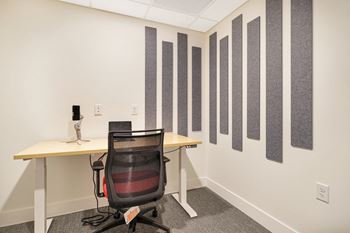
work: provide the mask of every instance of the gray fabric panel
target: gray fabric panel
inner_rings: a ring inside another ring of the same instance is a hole
[[[228,134],[229,133],[228,126],[228,103],[229,105],[228,98],[228,84],[229,86],[228,78],[228,74],[229,70],[228,65],[228,42],[229,44],[228,36],[227,36],[220,40],[220,133],[224,134]]]
[[[232,22],[232,148],[239,151],[243,151],[242,140],[242,19],[243,19],[242,15],[237,16]]]
[[[145,129],[152,129],[157,127],[157,68],[157,32],[156,28],[145,27]]]
[[[217,33],[215,32],[210,36],[209,41],[209,77],[209,110],[210,114],[209,119],[209,142],[215,144],[217,143]]]
[[[313,23],[313,0],[292,0],[291,3],[291,145],[297,147],[307,149],[313,149],[313,64],[313,31],[312,27]]]
[[[281,162],[283,161],[283,75],[282,70],[283,66],[282,55],[282,0],[266,0],[266,157],[270,160]]]
[[[248,23],[247,28],[247,137],[251,139],[260,140],[260,17],[259,17]]]
[[[202,56],[201,48],[196,47],[192,47],[192,131],[201,131],[202,129],[202,117],[201,113],[202,109],[202,88],[201,90],[202,82],[202,66],[201,62]]]
[[[188,134],[188,77],[188,41],[187,34],[178,33],[178,134],[180,135],[187,136]]]
[[[169,42],[163,41],[162,46],[162,126],[166,132],[173,132],[173,43]]]

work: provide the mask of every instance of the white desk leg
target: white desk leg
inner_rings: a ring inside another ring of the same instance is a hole
[[[178,203],[179,201],[179,203],[189,215],[191,218],[197,216],[197,214],[187,202],[187,173],[185,167],[185,162],[183,158],[183,156],[187,156],[186,149],[187,148],[181,148],[179,154],[179,194],[176,193],[172,195]]]
[[[46,158],[38,158],[36,159],[35,160],[35,180],[34,203],[34,232],[37,233],[45,233],[47,232],[52,221],[52,219],[47,220],[46,217]]]

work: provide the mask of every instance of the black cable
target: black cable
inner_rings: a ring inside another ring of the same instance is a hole
[[[109,212],[109,207],[108,205],[108,210],[107,212],[105,211],[100,210],[99,205],[99,203],[96,191],[95,173],[93,170],[93,167],[91,155],[89,156],[90,166],[93,172],[93,177],[92,181],[93,179],[94,189],[94,194],[97,206],[97,208],[96,208],[98,213],[107,214],[113,214]],[[103,156],[104,156],[103,154],[100,158]]]
[[[101,155],[98,159],[99,161],[103,159],[107,154],[108,153],[105,153]],[[91,165],[91,162],[90,163]]]
[[[100,210],[98,198],[96,192],[96,191],[95,172],[93,170],[93,175],[94,193],[95,198],[96,202],[96,209],[99,214],[94,215],[89,217],[82,218],[81,221],[83,224],[84,225],[98,226],[109,219],[110,217],[114,215],[114,213],[111,213],[110,210],[109,205],[107,211]],[[90,165],[91,169],[93,169],[91,154],[89,157]],[[103,158],[104,157],[106,153],[99,158],[99,160]]]
[[[171,153],[181,149],[183,147],[180,147],[174,150],[164,152],[164,154]]]

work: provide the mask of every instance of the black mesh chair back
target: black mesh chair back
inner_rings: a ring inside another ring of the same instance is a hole
[[[132,131],[132,122],[130,121],[110,121],[109,124],[109,132],[112,131]]]
[[[108,196],[108,200],[111,207],[116,208],[124,208],[143,204],[157,200],[163,196],[164,192],[164,172],[163,153],[164,129],[157,129],[155,130],[129,131],[110,131],[108,137],[108,155],[105,168],[105,173]]]

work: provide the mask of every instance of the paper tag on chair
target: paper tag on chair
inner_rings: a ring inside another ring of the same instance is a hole
[[[124,213],[124,217],[126,224],[129,224],[140,212],[140,208],[137,206],[133,207],[131,207],[128,211]]]

